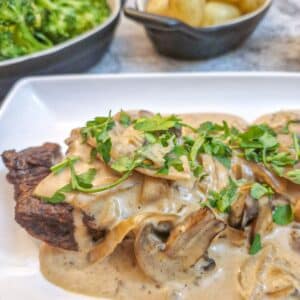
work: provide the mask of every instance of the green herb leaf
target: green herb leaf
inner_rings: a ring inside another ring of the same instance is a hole
[[[74,163],[80,159],[79,157],[68,157],[61,162],[55,165],[50,168],[51,172],[55,173],[53,174],[58,174],[60,172],[64,169],[68,167],[70,163]]]
[[[156,143],[157,139],[156,138],[153,134],[149,133],[146,132],[145,134],[145,138],[148,143],[151,144],[152,144]]]
[[[238,185],[235,181],[230,178],[230,180],[228,186],[226,187],[220,192],[219,193],[214,191],[210,192],[209,195],[208,200],[212,207],[216,207],[219,211],[223,213],[228,211],[229,210],[231,205],[236,199],[238,195]]]
[[[167,131],[172,128],[179,128],[181,125],[181,119],[174,115],[163,117],[159,114],[157,114],[152,117],[148,118],[141,118],[136,120],[135,123],[134,128],[137,130],[147,132],[163,131]]]
[[[96,150],[97,148],[97,151],[101,156],[104,162],[107,164],[109,163],[111,158],[110,153],[111,153],[112,143],[110,138],[109,137],[106,141],[98,144]]]
[[[252,255],[256,255],[262,248],[261,238],[260,234],[255,234],[253,241],[250,248],[249,254]]]
[[[52,197],[41,197],[42,200],[48,203],[54,204],[58,204],[63,202],[65,200],[65,196],[64,193],[72,192],[73,189],[72,188],[70,184],[69,184],[56,191]]]
[[[90,159],[89,163],[92,163],[96,160],[97,156],[97,149],[96,148],[92,148],[90,152]]]
[[[120,123],[125,127],[129,127],[131,124],[131,118],[126,112],[122,111],[120,113]]]
[[[294,170],[290,171],[285,175],[289,178],[288,179],[297,184],[300,184],[300,169],[296,169]]]
[[[77,174],[77,179],[78,185],[84,188],[90,188],[92,187],[92,183],[95,177],[97,172],[96,169],[92,168],[86,172],[82,174],[78,175]]]
[[[271,187],[258,183],[254,183],[251,188],[251,195],[254,199],[258,200],[265,196],[270,196],[274,194],[274,192]]]
[[[133,170],[135,168],[139,165],[138,164],[137,160],[132,159],[128,157],[121,157],[121,158],[112,163],[111,168],[120,173],[122,173]]]
[[[293,222],[293,214],[292,207],[289,205],[281,205],[276,207],[273,213],[273,222],[279,225],[287,225]]]

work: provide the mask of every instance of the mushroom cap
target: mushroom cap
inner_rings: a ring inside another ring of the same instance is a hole
[[[202,208],[187,217],[176,225],[168,220],[151,218],[146,220],[137,232],[134,249],[137,261],[143,272],[153,279],[158,282],[164,282],[172,280],[183,280],[193,276],[197,276],[196,272],[193,267],[201,258],[205,259],[206,252],[212,241],[219,233],[225,229],[225,224],[216,218],[210,209],[206,208]]]

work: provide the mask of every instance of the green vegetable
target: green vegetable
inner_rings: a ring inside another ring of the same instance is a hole
[[[131,124],[131,118],[126,112],[122,111],[120,113],[120,123],[125,127],[129,127]]]
[[[289,171],[286,175],[291,181],[297,184],[300,184],[300,169],[294,169],[296,170]]]
[[[187,155],[184,148],[180,146],[175,146],[172,151],[167,154],[164,158],[165,162],[163,168],[162,168],[156,173],[159,174],[164,175],[168,175],[169,173],[170,168],[172,167],[179,172],[183,172],[184,170],[182,161],[180,158],[181,156],[186,155]]]
[[[293,213],[291,205],[287,204],[289,205],[281,205],[276,207],[273,213],[273,222],[279,225],[286,225],[290,224],[293,220]]]
[[[78,157],[67,157],[66,159],[59,163],[55,165],[50,168],[51,172],[55,173],[56,174],[60,172],[64,169],[68,167],[71,164],[69,163],[74,163],[79,160],[81,159]]]
[[[159,114],[157,114],[152,117],[148,118],[140,118],[135,121],[134,128],[137,130],[147,132],[167,131],[173,128],[177,128],[177,129],[181,127],[181,119],[174,115],[164,117]]]
[[[237,199],[238,193],[238,185],[234,180],[230,178],[229,185],[219,192],[211,191],[209,194],[208,200],[211,206],[214,207],[220,212],[225,213],[223,212],[228,212],[232,203]]]
[[[268,168],[276,172],[280,176],[284,176],[284,171],[286,167],[292,166],[298,161],[292,158],[291,153],[287,152],[279,152],[279,144],[277,140],[276,134],[271,128],[266,125],[255,125],[248,128],[247,131],[239,135],[238,143],[238,147],[240,147],[243,152],[246,159],[258,163],[262,163]]]
[[[55,193],[52,197],[42,197],[42,200],[49,203],[53,204],[57,204],[63,202],[65,199],[65,193],[69,193],[73,191],[72,184],[68,184],[63,187],[57,191]],[[76,175],[78,180],[79,184],[86,187],[90,187],[92,182],[94,179],[96,174],[96,170],[94,169],[89,169],[88,171],[79,175]],[[73,163],[77,161],[75,160],[70,160],[69,162]],[[56,171],[55,174],[57,174]]]
[[[254,199],[258,200],[265,196],[270,196],[274,194],[274,190],[273,192],[272,188],[265,184],[255,183],[254,183],[251,188],[251,195]]]
[[[293,133],[292,136],[294,147],[296,155],[295,155],[296,160],[298,160],[300,155],[299,139],[296,133]]]
[[[141,162],[139,160],[131,159],[128,157],[121,157],[121,158],[111,164],[111,168],[120,173],[131,171],[137,167],[138,167]]]
[[[0,0],[0,59],[9,59],[43,50],[74,37],[90,29],[103,22],[110,15],[110,10],[105,0]]]
[[[85,143],[88,138],[95,138],[96,142],[96,147],[97,153],[99,153],[105,163],[109,163],[110,159],[110,155],[112,144],[111,139],[109,135],[109,131],[114,127],[115,123],[110,113],[108,117],[97,117],[93,120],[87,122],[85,127],[81,129],[81,134]]]
[[[255,234],[253,241],[250,248],[249,254],[251,255],[255,255],[262,249],[261,238],[260,234]]]

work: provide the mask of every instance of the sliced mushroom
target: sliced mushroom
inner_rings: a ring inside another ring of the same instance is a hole
[[[228,226],[227,225],[226,232],[226,237],[230,242],[232,245],[238,247],[242,247],[247,239],[247,231],[243,230],[241,230]]]
[[[124,239],[130,232],[138,227],[142,222],[144,220],[151,217],[158,219],[162,219],[174,222],[177,217],[173,215],[164,215],[152,213],[145,213],[130,218],[125,220],[121,222],[112,229],[106,236],[104,240],[93,248],[88,254],[88,260],[92,263],[97,262],[95,261],[100,261],[112,253],[115,249]]]
[[[268,197],[263,197],[258,201],[259,205],[259,210],[258,215],[256,219],[252,224],[252,229],[251,236],[252,240],[256,234],[258,234],[262,237],[263,237],[272,230],[273,226],[272,213],[272,208],[269,201]]]
[[[171,224],[169,224],[170,231],[168,236],[161,228],[164,220],[147,219],[137,232],[135,243],[135,252],[138,264],[144,272],[146,274],[157,282],[163,282],[176,279],[185,279],[195,273],[195,269],[192,268],[205,254],[211,242],[219,233],[225,229],[225,224],[221,221],[216,219],[213,213],[207,208],[203,208],[188,216],[173,228]]]
[[[293,226],[291,233],[290,240],[290,244],[294,251],[300,253],[300,227],[297,223],[297,225]]]
[[[295,221],[300,223],[300,199],[297,199],[296,202],[294,209],[294,213]]]
[[[237,180],[241,179],[245,179],[248,182],[253,182],[255,179],[254,174],[251,168],[246,161],[235,155],[232,159],[231,170],[233,177]]]
[[[250,193],[250,185],[245,185],[239,189],[239,195],[237,199],[232,205],[230,209],[228,222],[230,226],[231,226],[237,229],[244,229],[251,221],[257,217],[258,213],[258,202],[251,197],[249,193]]]
[[[245,261],[240,270],[238,278],[240,294],[242,295],[243,299],[255,300],[270,299],[267,297],[275,298],[279,296],[282,297],[279,299],[286,299],[294,294],[300,287],[300,277],[299,266],[292,264],[287,260],[281,256],[279,254],[276,248],[272,245],[267,245],[256,255],[251,257]]]
[[[288,194],[287,193],[287,181],[280,177],[274,174],[261,164],[257,164],[252,162],[247,162],[251,168],[255,176],[258,181],[267,183],[270,186],[278,193],[282,195]]]
[[[220,191],[228,185],[229,181],[229,172],[223,164],[222,164],[210,155],[206,154],[202,154],[201,157],[201,162],[203,166],[205,174],[207,174],[200,184],[200,187],[203,192],[206,193],[210,191]]]

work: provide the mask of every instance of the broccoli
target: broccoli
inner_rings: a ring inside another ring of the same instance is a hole
[[[0,0],[0,60],[12,58],[42,50],[67,40],[88,30],[103,22],[110,15],[110,10],[106,0]]]
[[[106,2],[107,1],[99,0],[36,0],[37,5],[45,9],[47,15],[43,29],[44,33],[57,43],[73,37],[82,33],[102,22],[109,14],[109,8]]]
[[[28,0],[2,0],[0,3],[0,23],[1,27],[6,27],[1,35],[1,46],[0,48],[1,56],[8,57],[15,57],[26,53],[30,53],[45,49],[50,46],[40,41],[36,36],[35,38],[34,32],[31,26],[35,21],[37,17],[36,12],[33,8],[32,1]]]

